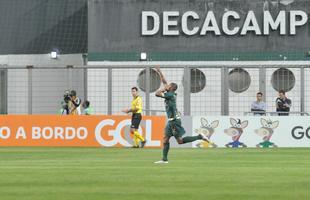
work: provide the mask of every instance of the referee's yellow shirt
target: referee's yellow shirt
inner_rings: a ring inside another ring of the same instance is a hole
[[[138,96],[132,100],[131,107],[132,110],[136,110],[138,111],[132,113],[142,113],[142,98],[139,96]]]

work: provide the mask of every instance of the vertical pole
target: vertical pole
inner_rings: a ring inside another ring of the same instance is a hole
[[[185,66],[184,67],[184,93],[183,98],[184,103],[183,105],[184,115],[189,116],[191,115],[191,69],[189,67]]]
[[[84,101],[88,99],[88,70],[89,69],[85,68],[83,70],[84,79],[83,77],[84,81],[83,87],[84,89]]]
[[[8,114],[8,69],[6,69],[5,74],[5,114]]]
[[[145,76],[146,74],[145,81],[145,99],[146,97],[145,101],[146,115],[150,115],[150,91],[151,75],[151,70],[150,66],[147,66],[145,69]]]
[[[111,115],[112,113],[112,67],[109,67],[108,70],[108,115]]]
[[[259,88],[260,92],[264,93],[263,94],[263,101],[266,102],[266,68],[263,66],[262,65],[259,69]]]
[[[7,95],[8,89],[7,90],[8,85],[7,83],[8,77],[7,79],[8,73],[8,69],[4,69],[2,70],[1,71],[1,99],[2,97],[1,104],[1,114],[9,114],[7,113],[8,111],[8,107],[7,103],[8,93]]]
[[[33,93],[32,95],[33,91],[32,83],[33,75],[33,66],[26,66],[26,67],[28,70],[28,114],[30,114],[30,116],[33,112],[32,104],[33,98],[32,99]]]
[[[300,104],[300,112],[305,112],[305,72],[304,67],[303,65],[300,69],[300,75],[301,77],[300,82],[301,80],[300,85],[301,83],[300,92],[300,97],[301,95]]]
[[[84,69],[83,68],[84,79],[83,77],[84,81],[84,85],[83,83],[84,89],[84,100],[87,100],[88,98],[88,72],[87,63],[88,59],[87,58],[87,54],[83,53],[85,54],[82,54],[83,63]]]
[[[222,83],[221,90],[221,101],[222,99],[221,106],[221,114],[224,115],[229,115],[229,91],[228,74],[228,67],[226,66],[225,68],[225,66],[221,68],[221,85]]]

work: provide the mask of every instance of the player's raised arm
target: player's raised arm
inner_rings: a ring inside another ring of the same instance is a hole
[[[166,87],[164,87],[159,89],[158,89],[155,94],[155,96],[160,97],[162,97],[163,98],[164,96],[164,92],[166,92]]]
[[[164,76],[159,66],[157,66],[155,67],[160,76],[161,80],[165,87],[168,85],[167,81]]]

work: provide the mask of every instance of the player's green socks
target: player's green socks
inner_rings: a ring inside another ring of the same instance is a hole
[[[202,139],[202,136],[200,135],[196,135],[198,136],[189,136],[182,138],[183,142],[183,143],[187,143]]]
[[[163,146],[163,160],[166,161],[169,159],[167,158],[170,146],[170,143],[164,143]]]

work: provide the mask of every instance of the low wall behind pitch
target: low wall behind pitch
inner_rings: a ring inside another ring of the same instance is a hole
[[[254,147],[258,146],[261,147],[266,146],[273,147],[271,146],[284,147],[310,147],[310,122],[309,124],[310,117],[298,116],[291,117],[287,116],[250,116],[242,116],[238,117],[220,116],[215,117],[205,116],[196,116],[192,118],[192,131],[194,135],[197,132],[208,132],[208,128],[215,131],[210,135],[210,141],[219,147],[225,147],[225,145],[229,145],[231,147],[233,143],[239,147],[241,147],[241,143],[248,147]],[[197,146],[198,142],[193,144],[193,146]]]
[[[0,116],[0,146],[70,146],[93,147],[132,147],[132,142],[130,131],[131,118],[127,116],[65,116],[49,115],[11,115],[7,116]],[[140,125],[139,132],[144,135],[148,142],[147,147],[160,147],[161,145],[162,134],[165,123],[165,117],[144,117]]]
[[[46,115],[8,115],[6,116],[0,116],[0,146],[70,146],[93,147],[131,147],[133,143],[129,132],[131,121],[129,116],[68,116]],[[210,138],[211,143],[198,141],[183,145],[179,145],[171,138],[171,147],[201,147],[205,148],[224,147],[293,147],[310,147],[310,117],[268,116],[249,117],[245,116],[240,117],[218,116],[186,116],[181,119],[186,132],[186,136],[196,135],[201,132]],[[148,141],[146,147],[161,147],[166,121],[165,116],[144,116],[140,126],[139,131]]]

